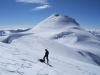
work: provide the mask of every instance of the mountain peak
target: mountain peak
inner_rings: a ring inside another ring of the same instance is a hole
[[[72,23],[79,26],[79,25],[75,20],[75,19],[68,17],[70,16],[64,15],[60,15],[56,13],[55,12],[52,16],[51,14],[52,18],[54,17],[58,17],[57,21],[61,21],[60,22],[62,21],[68,23]]]
[[[54,28],[52,29],[56,28],[57,29],[58,28],[59,29],[63,28],[62,29],[67,27],[71,27],[69,26],[74,27],[79,26],[79,24],[75,21],[76,20],[65,15],[60,15],[56,13],[53,14],[49,17],[44,20],[35,27],[38,28],[38,27],[41,28],[47,28],[51,29]]]
[[[69,18],[67,15],[60,15],[56,13],[55,13],[51,16],[59,17],[57,16],[61,16]]]
[[[55,16],[59,16],[60,15],[56,13],[52,14]]]

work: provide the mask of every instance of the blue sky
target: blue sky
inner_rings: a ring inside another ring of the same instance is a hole
[[[67,15],[68,16],[75,19],[80,25],[81,27],[88,28],[99,28],[100,30],[100,0],[0,0],[0,26],[24,26],[28,25],[29,26],[36,25],[51,15],[55,13]]]

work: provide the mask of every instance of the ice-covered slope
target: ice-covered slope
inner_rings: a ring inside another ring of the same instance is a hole
[[[29,36],[24,36],[14,40],[9,44],[1,43],[0,41],[0,52],[3,52],[1,53],[0,54],[0,59],[1,57],[0,64],[0,75],[67,75],[99,75],[100,73],[100,67],[96,66],[97,65],[95,63],[90,60],[90,61],[84,58],[81,54],[79,54],[72,49],[54,41],[39,37],[32,35],[27,35]],[[41,63],[37,61],[38,59],[43,57],[45,52],[44,48],[47,48],[48,49],[50,53],[49,58],[50,63],[52,66],[53,67],[48,66],[45,64]],[[76,61],[82,59],[86,62],[84,62]],[[95,65],[91,65],[94,63]],[[86,63],[87,60],[88,63]],[[91,63],[90,65],[89,62]]]

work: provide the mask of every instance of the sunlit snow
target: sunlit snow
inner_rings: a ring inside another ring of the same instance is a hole
[[[52,15],[40,23],[36,26],[31,29],[32,28],[22,29],[0,30],[0,54],[0,75],[100,75],[100,38],[99,36],[100,32],[98,31],[85,29],[80,26],[74,19],[69,17],[65,15],[54,14]],[[39,62],[38,59],[42,59],[45,53],[45,49],[48,49],[49,53],[49,64],[51,65],[48,65],[44,63]]]

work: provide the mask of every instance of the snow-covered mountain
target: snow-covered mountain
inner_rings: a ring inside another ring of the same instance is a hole
[[[0,75],[100,75],[100,38],[96,36],[88,31],[82,28],[81,27],[74,19],[69,17],[65,15],[54,14],[52,15],[46,19],[30,30],[26,31],[28,32],[23,32],[15,33],[17,32],[11,33],[10,33],[8,37],[4,38],[0,44],[0,59],[1,57],[0,64]],[[38,62],[37,60],[43,57],[45,53],[45,49],[48,49],[50,54],[49,55],[49,62],[52,67],[49,66],[43,63]]]
[[[91,59],[91,61],[93,61],[99,65],[100,65],[100,38],[99,38],[96,36],[87,31],[79,26],[79,24],[73,19],[67,16],[63,15],[54,14],[52,15],[51,16],[40,23],[30,31],[35,33],[34,34],[35,36],[39,36],[45,38],[56,41],[57,42],[62,43],[62,44],[72,48],[74,48],[75,51],[77,51],[83,55],[88,57],[88,55]]]

